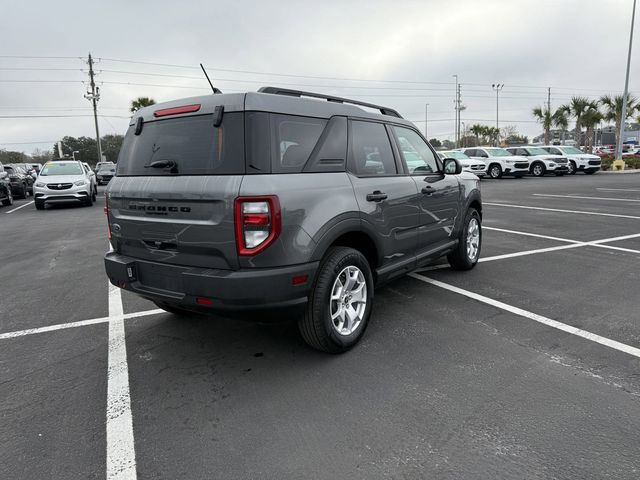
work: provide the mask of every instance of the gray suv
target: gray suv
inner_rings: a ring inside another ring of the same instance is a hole
[[[392,109],[342,98],[266,86],[257,92],[203,96],[154,105],[135,112],[118,158],[116,175],[106,191],[109,236],[113,249],[105,255],[106,273],[113,284],[151,300],[164,310],[175,313],[243,313],[260,311],[260,318],[295,314],[304,340],[315,349],[335,353],[348,350],[362,337],[372,311],[375,287],[446,255],[453,269],[473,269],[480,255],[482,209],[478,177],[462,171],[456,159],[440,159],[415,126]]]

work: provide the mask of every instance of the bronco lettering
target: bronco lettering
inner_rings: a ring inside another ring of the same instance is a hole
[[[164,206],[156,205],[147,205],[129,204],[128,208],[131,210],[137,210],[144,211],[152,213],[165,212],[174,212],[187,213],[191,212],[191,207]]]

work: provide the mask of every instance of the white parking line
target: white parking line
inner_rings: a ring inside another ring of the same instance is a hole
[[[117,318],[109,322],[107,404],[106,413],[106,454],[107,480],[133,480],[137,479],[129,384],[123,311],[120,289],[109,283],[109,316]]]
[[[509,204],[498,203],[488,202],[483,202],[483,205],[497,206],[501,207],[514,208],[527,209],[543,211],[549,211],[563,213],[581,214],[612,217],[632,219],[639,219],[640,221],[640,216],[604,213],[600,212],[584,211],[561,209],[550,208],[529,206],[525,205]]]
[[[571,243],[581,243],[581,242],[573,240],[562,238],[549,236],[538,234],[526,232],[512,230],[493,227],[490,227],[483,224],[482,229],[485,230],[495,231],[520,235],[533,237],[540,238],[557,241]]]
[[[640,202],[640,199],[626,199],[606,197],[596,197],[586,196],[570,195],[548,194],[531,194],[534,196],[543,197],[566,198],[580,199],[597,200],[609,201],[628,202]]]
[[[640,349],[569,325],[563,323],[493,299],[449,284],[432,279],[416,273],[410,273],[409,276],[420,281],[439,287],[489,305],[532,320],[540,323],[583,338],[630,355],[640,358]]]
[[[605,191],[613,191],[632,192],[640,192],[640,189],[632,189],[614,188],[596,188],[596,190]]]
[[[13,213],[13,212],[25,207],[34,203],[34,201],[30,201],[30,202],[24,204],[20,206],[6,212],[4,213],[8,214]]]
[[[100,317],[102,318],[97,318],[48,326],[29,329],[3,333],[0,333],[0,340],[54,331],[85,326],[109,322],[116,319],[112,317]],[[165,311],[160,309],[156,309],[150,310],[121,315],[123,320],[140,317],[165,313]]]

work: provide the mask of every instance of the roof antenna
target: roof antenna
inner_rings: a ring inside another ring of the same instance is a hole
[[[213,85],[202,63],[200,63],[200,66],[207,80],[211,87],[214,94],[220,94],[222,93],[221,90],[220,90],[213,86]]]

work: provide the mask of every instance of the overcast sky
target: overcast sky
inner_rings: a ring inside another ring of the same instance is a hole
[[[454,130],[454,73],[459,76],[465,108],[461,118],[468,126],[474,123],[495,124],[495,95],[490,85],[497,82],[506,84],[500,95],[500,125],[517,125],[519,131],[532,137],[541,132],[529,111],[546,101],[547,87],[551,87],[552,108],[567,101],[573,93],[596,97],[623,91],[632,0],[586,0],[312,1],[108,1],[23,1],[1,0],[2,26],[0,49],[0,116],[72,116],[48,118],[0,118],[0,148],[30,152],[36,148],[50,148],[51,143],[65,135],[95,135],[89,102],[84,99],[87,66],[82,58],[89,52],[98,60],[96,67],[102,96],[99,105],[101,134],[124,133],[128,124],[130,99],[148,95],[158,102],[207,93],[208,86],[197,65],[204,62],[216,86],[225,92],[255,90],[263,85],[276,85],[346,96],[393,107],[424,131],[425,103],[429,104],[428,137],[451,138]],[[632,59],[630,90],[640,94],[640,46],[636,44]],[[165,66],[124,62],[120,60],[177,65]],[[10,58],[14,56],[72,57],[68,58]]]

